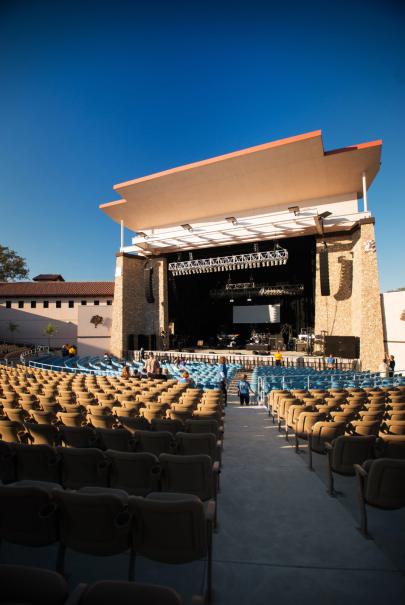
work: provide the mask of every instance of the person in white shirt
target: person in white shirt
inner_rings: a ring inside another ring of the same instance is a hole
[[[380,364],[378,368],[379,373],[382,378],[385,378],[389,376],[389,367],[384,359]]]

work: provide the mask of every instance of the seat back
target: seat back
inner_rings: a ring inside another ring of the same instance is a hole
[[[207,554],[207,531],[203,505],[199,497],[183,494],[153,494],[145,498],[130,497],[129,508],[136,517],[137,522],[133,526],[133,539],[134,547],[137,553],[152,560],[168,563],[183,563],[190,562],[203,557]]]
[[[369,466],[368,475],[366,483],[365,498],[370,505],[385,509],[397,509],[405,507],[405,460],[382,458],[383,459],[373,460]]]
[[[27,423],[27,421],[24,425],[30,437],[30,440],[36,445],[47,445],[52,447],[59,444],[59,433],[57,429],[53,424],[47,424]]]
[[[48,445],[32,445],[20,444],[15,448],[16,468],[17,480],[24,480],[47,481],[56,483],[60,483],[60,458],[56,453],[54,449]]]
[[[62,462],[62,473],[61,475],[63,487],[70,489],[79,489],[82,487],[94,486],[101,487],[107,487],[109,483],[109,461],[105,454],[101,450],[94,448],[68,448],[58,447],[57,450],[61,456]]]
[[[212,457],[203,454],[178,456],[170,454],[160,454],[159,459],[161,470],[161,485],[164,492],[186,493],[196,495],[203,501],[205,501],[215,497],[215,486],[212,468]]]
[[[154,604],[159,605],[182,605],[182,601],[177,593],[170,588],[148,584],[138,584],[133,582],[115,581],[100,581],[88,587],[80,601],[80,605],[109,605],[114,602],[124,605],[150,605]]]
[[[204,454],[210,456],[211,460],[214,461],[218,458],[217,443],[217,437],[212,433],[194,433],[196,434],[180,432],[175,435],[175,440],[178,453],[184,455]]]
[[[9,542],[29,546],[43,546],[55,543],[58,538],[58,524],[52,497],[48,491],[41,487],[21,486],[16,485],[0,486],[0,538]]]
[[[311,442],[311,446],[313,450],[319,453],[325,453],[325,443],[333,441],[337,437],[345,434],[345,423],[333,422],[325,422],[320,421],[315,423],[312,428]]]
[[[53,493],[59,508],[60,528],[60,543],[81,553],[101,555],[111,555],[123,552],[129,548],[131,516],[126,509],[125,503],[118,495],[109,493],[100,493],[94,494],[79,492],[60,491]]]
[[[173,450],[173,435],[168,431],[137,431],[134,435],[134,447],[135,451],[144,452],[148,452],[158,456],[162,453],[171,453]]]
[[[97,442],[103,450],[108,450],[108,449],[125,452],[132,451],[132,434],[127,429],[123,428],[119,429],[99,428],[96,431]]]
[[[0,575],[1,597],[2,602],[10,605],[23,603],[31,605],[64,605],[68,597],[69,590],[65,579],[59,574],[50,570],[20,565],[14,565],[0,564]]]
[[[355,475],[353,464],[362,464],[365,460],[373,458],[374,454],[374,445],[376,440],[376,436],[352,436],[344,435],[336,438],[333,443],[333,448],[331,458],[331,464],[333,471],[345,475]]]
[[[158,481],[160,470],[158,459],[155,455],[145,452],[121,452],[113,450],[107,450],[106,454],[111,464],[110,469],[110,487],[124,490],[130,494],[144,496],[158,488]]]

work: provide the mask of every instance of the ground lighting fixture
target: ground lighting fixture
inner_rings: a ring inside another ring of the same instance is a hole
[[[234,217],[228,217],[226,218],[225,219],[225,220],[235,226],[238,223],[236,218]]]
[[[294,213],[295,216],[299,214],[300,210],[299,206],[290,206],[292,207],[288,207],[288,211],[292,213]]]
[[[190,233],[193,229],[192,226],[189,224],[182,224],[181,227],[185,230],[189,231]]]

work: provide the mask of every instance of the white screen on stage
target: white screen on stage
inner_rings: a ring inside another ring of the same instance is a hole
[[[260,323],[280,323],[280,304],[275,305],[261,305],[239,306],[233,306],[233,324],[243,323],[251,324]]]

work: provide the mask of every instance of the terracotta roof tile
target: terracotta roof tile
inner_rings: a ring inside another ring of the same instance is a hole
[[[24,298],[49,297],[86,297],[101,296],[113,297],[114,293],[114,282],[0,282],[0,299],[20,297]]]

